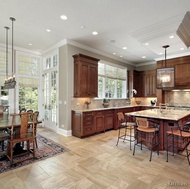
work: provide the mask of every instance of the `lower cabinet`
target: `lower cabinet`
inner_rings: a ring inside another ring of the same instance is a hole
[[[103,132],[107,130],[113,129],[117,130],[119,126],[119,123],[117,117],[117,113],[120,112],[126,113],[127,112],[131,112],[138,111],[142,109],[145,109],[145,107],[143,108],[142,106],[135,106],[131,107],[128,107],[112,109],[106,109],[94,111],[72,111],[72,135],[80,138],[95,134],[96,133]],[[146,107],[147,108],[155,108],[153,107]]]
[[[105,122],[104,116],[104,112],[102,111],[98,111],[94,113],[94,121],[95,125],[94,123],[95,127],[95,132],[100,132],[105,131],[105,127],[104,120]]]
[[[97,133],[105,131],[111,129],[113,129],[114,125],[114,110],[102,110],[98,111],[90,111],[86,112],[78,111],[72,111],[72,135],[80,138],[91,135]]]

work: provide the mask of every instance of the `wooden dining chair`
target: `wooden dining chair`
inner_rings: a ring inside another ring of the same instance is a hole
[[[33,114],[34,128],[35,140],[36,148],[38,148],[37,140],[36,136],[37,132],[37,127],[38,121],[39,111],[35,111]]]
[[[7,156],[10,161],[10,165],[23,161],[33,158],[35,158],[35,130],[34,132],[35,127],[34,120],[31,129],[28,129],[28,118],[31,113],[25,112],[26,113],[16,114],[12,114],[12,122],[10,138],[8,139],[7,148]],[[22,153],[16,153],[16,151],[15,146],[19,144],[23,144],[21,143],[26,142],[25,146],[23,148],[24,152]],[[14,157],[21,156],[23,155],[27,156],[26,157],[22,159],[23,158],[18,159],[16,157],[14,161]],[[19,124],[19,120],[20,118],[20,122]]]

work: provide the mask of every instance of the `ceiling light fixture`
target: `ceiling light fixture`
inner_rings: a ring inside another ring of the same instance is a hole
[[[8,32],[9,28],[7,27],[5,27],[6,31],[6,77],[4,85],[5,90],[6,89],[10,89],[15,88],[16,84],[15,75],[13,74],[14,70],[14,56],[13,41],[14,41],[13,34],[14,30],[13,32],[13,22],[17,20],[16,19],[12,17],[10,17],[10,19],[12,22],[12,74],[9,78],[8,73]]]
[[[127,48],[128,47],[123,47],[123,50],[126,50]]]
[[[93,31],[92,34],[94,35],[98,35],[98,32],[97,31]]]
[[[51,32],[51,30],[49,29],[45,30],[48,32]]]
[[[174,35],[172,35],[168,37],[171,39],[174,38]]]
[[[147,56],[142,56],[143,59],[147,58],[145,57]]]
[[[148,44],[150,43],[145,43],[146,46],[150,45]]]
[[[29,46],[32,46],[32,43],[29,43]]]
[[[63,20],[67,20],[67,16],[66,15],[62,15],[59,17]]]

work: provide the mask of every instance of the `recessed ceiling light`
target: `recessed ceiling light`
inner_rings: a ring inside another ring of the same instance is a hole
[[[162,55],[164,53],[160,52],[159,55]]]
[[[142,56],[143,59],[147,57],[146,56]]]
[[[66,15],[62,15],[59,17],[63,20],[67,20],[67,16]]]
[[[94,35],[98,35],[98,32],[97,31],[93,31],[92,34]]]
[[[180,50],[184,50],[183,46],[181,49],[180,47]]]
[[[145,43],[146,46],[150,45],[148,44],[150,43]]]
[[[115,51],[113,54],[116,55]]]
[[[32,43],[29,43],[30,46],[32,46]]]
[[[120,57],[122,58],[124,56],[121,55]]]
[[[49,29],[45,30],[48,32],[51,32],[51,30]]]
[[[168,37],[171,39],[174,38],[174,35],[172,35]]]
[[[128,49],[126,48],[128,47],[123,47],[124,50]]]
[[[80,29],[82,29],[86,28],[86,26],[80,26]]]

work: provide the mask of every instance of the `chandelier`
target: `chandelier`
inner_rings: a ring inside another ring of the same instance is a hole
[[[6,26],[4,27],[6,30],[6,76],[4,86],[5,89],[10,89],[15,88],[16,84],[16,82],[14,72],[14,56],[13,41],[13,23],[16,19],[12,17],[10,17],[10,19],[12,22],[12,73],[9,77],[8,72],[8,31],[10,28]]]
[[[166,54],[166,50],[169,46],[170,45],[166,45],[162,47],[165,49],[165,55],[164,68],[161,68],[157,69],[157,88],[173,88],[175,86],[174,79],[174,67],[167,67],[166,62],[167,61]]]

